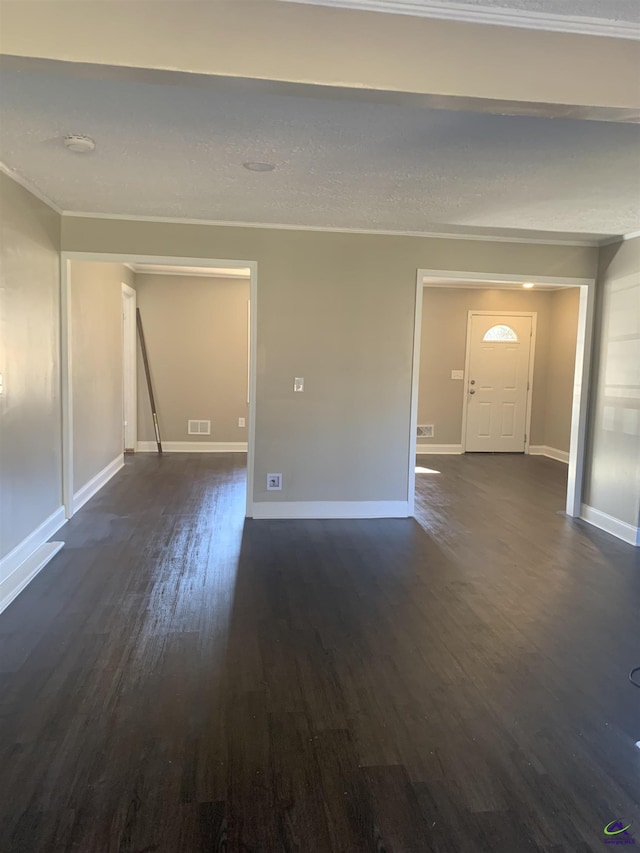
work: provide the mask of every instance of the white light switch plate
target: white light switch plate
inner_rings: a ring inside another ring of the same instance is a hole
[[[242,427],[241,428],[245,427],[245,419],[244,417],[240,417],[238,420],[238,427]]]
[[[452,370],[451,373],[451,379],[454,380],[463,380],[464,378],[464,370]]]
[[[294,377],[294,392],[304,392],[304,377]]]

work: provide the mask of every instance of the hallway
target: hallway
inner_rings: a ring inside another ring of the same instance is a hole
[[[418,520],[305,521],[246,521],[244,514],[245,458],[241,453],[128,457],[126,467],[59,532],[66,546],[0,618],[0,833],[2,853],[197,853],[216,850],[237,853],[375,853],[583,851],[602,850],[603,827],[612,820],[640,821],[640,694],[627,681],[628,669],[640,663],[640,553],[563,513],[566,467],[545,458],[518,456],[419,456],[417,465],[440,473],[417,473]]]

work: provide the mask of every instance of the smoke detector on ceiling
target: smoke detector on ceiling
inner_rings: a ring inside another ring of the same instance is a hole
[[[64,144],[67,149],[75,153],[89,153],[95,149],[95,141],[88,136],[73,134],[65,136]]]

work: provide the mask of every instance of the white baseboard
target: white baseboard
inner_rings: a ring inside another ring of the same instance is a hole
[[[111,462],[76,492],[73,494],[73,512],[74,514],[96,494],[124,465],[124,458],[122,453]]]
[[[0,561],[0,613],[4,610],[63,545],[64,543],[48,543],[47,540],[57,532],[66,522],[64,507],[60,507],[37,528],[5,556]]]
[[[329,519],[400,518],[408,517],[410,508],[408,501],[320,501],[280,502],[270,501],[268,502],[254,502],[252,514],[253,519]]]
[[[569,452],[542,445],[539,446],[529,445],[529,455],[541,455],[568,464],[569,460]]]
[[[162,441],[163,452],[172,453],[206,453],[247,452],[247,442],[199,442],[177,441]],[[157,445],[155,441],[137,441],[137,452],[157,452]]]
[[[640,546],[640,528],[635,527],[631,524],[624,522],[588,505],[582,503],[581,510],[581,518],[596,527],[636,547]]]
[[[459,455],[463,453],[463,449],[461,444],[423,444],[416,444],[416,454],[440,454]]]

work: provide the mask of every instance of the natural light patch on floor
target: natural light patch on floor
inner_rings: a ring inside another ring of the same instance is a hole
[[[416,474],[439,474],[440,472],[434,469],[431,469],[426,467],[416,466],[415,471]]]

